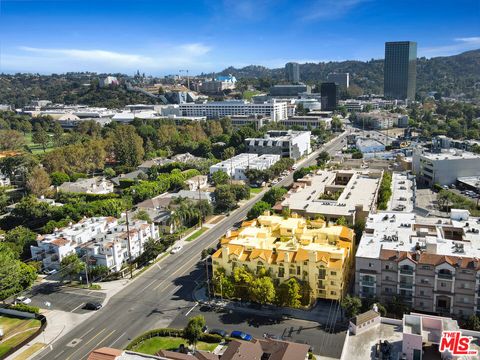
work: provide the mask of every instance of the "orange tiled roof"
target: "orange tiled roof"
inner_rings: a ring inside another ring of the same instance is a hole
[[[328,268],[335,269],[341,269],[343,265],[343,261],[340,259],[330,259],[329,263]]]
[[[121,350],[110,348],[104,347],[95,350],[91,352],[87,360],[114,360],[118,357],[122,355],[123,351]]]
[[[295,260],[297,262],[305,261],[308,260],[308,251],[304,249],[300,248],[301,249],[298,249],[296,253]]]
[[[218,249],[212,256],[212,258],[218,258],[220,257],[222,253],[222,249]]]
[[[229,255],[236,254],[234,255],[240,256],[242,254],[243,250],[243,246],[239,245],[236,245],[228,244],[227,247],[229,250]]]
[[[326,263],[328,263],[330,258],[330,254],[326,252],[318,251],[316,253],[316,261],[322,261]]]
[[[353,230],[347,227],[343,226],[339,236],[339,238],[343,240],[352,241],[353,239]]]
[[[255,249],[251,252],[250,258],[253,260],[257,258],[260,258],[266,262],[271,262],[272,252],[271,250]]]
[[[51,240],[51,244],[53,244],[60,247],[60,246],[64,246],[68,244],[69,242],[70,244],[70,241],[64,238],[58,238],[56,239],[52,241]]]

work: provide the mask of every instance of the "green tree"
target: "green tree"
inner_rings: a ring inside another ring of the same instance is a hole
[[[69,175],[63,172],[54,172],[50,174],[50,176],[52,185],[57,186],[59,186],[64,183],[70,181],[70,179]]]
[[[14,130],[0,130],[0,150],[17,150],[23,148],[25,145],[25,139],[23,135],[19,132]]]
[[[83,263],[77,255],[78,254],[73,253],[64,257],[61,261],[61,263],[62,273],[69,276],[71,281],[72,281],[73,277],[78,275],[81,271],[85,269],[85,263]]]
[[[48,190],[51,184],[50,178],[46,171],[41,167],[35,167],[29,175],[26,185],[28,191],[32,194],[36,196],[46,195],[45,194]]]
[[[148,223],[152,223],[152,219],[151,219],[149,214],[144,210],[140,210],[134,215],[134,219],[139,220],[147,221]]]
[[[468,319],[466,323],[466,328],[470,330],[476,331],[480,331],[480,319],[479,317],[475,315],[471,315]]]
[[[359,297],[351,296],[348,294],[341,300],[341,306],[345,312],[346,316],[349,318],[351,318],[359,314],[360,308],[361,310],[362,304],[361,300]]]
[[[222,153],[222,160],[226,160],[231,158],[235,156],[235,148],[233,147],[227,147]]]
[[[337,219],[336,224],[336,225],[347,226],[347,222],[345,218],[346,217],[341,216],[341,217]]]
[[[143,140],[137,133],[135,129],[132,125],[120,125],[115,128],[112,137],[113,138],[112,145],[115,157],[119,164],[132,167],[137,166],[142,160],[144,155]]]
[[[290,279],[282,283],[278,287],[277,294],[277,298],[276,300],[279,305],[284,306],[291,307],[295,308],[300,307],[301,304],[300,299],[302,298],[300,286],[298,282],[295,278],[290,278]]]
[[[280,201],[287,192],[288,191],[284,188],[280,187],[273,187],[267,191],[262,198],[262,202],[263,201],[267,203],[271,206],[273,206],[279,201]]]
[[[255,302],[262,304],[272,303],[275,299],[276,295],[275,287],[271,278],[267,276],[259,277],[254,280],[249,288],[251,299]]]
[[[12,244],[12,246],[15,250],[17,256],[24,260],[31,258],[30,245],[36,245],[36,240],[37,236],[36,233],[27,228],[23,226],[19,226],[9,231],[5,235],[4,242],[7,244]]]
[[[114,169],[109,167],[104,170],[104,176],[108,178],[109,179],[110,179],[116,176],[116,173]]]
[[[214,194],[214,198],[216,210],[219,212],[229,211],[235,208],[237,204],[237,201],[235,193],[230,186],[226,185],[220,185],[215,188]]]
[[[0,187],[0,214],[2,214],[5,210],[8,204],[9,198],[5,188],[4,187]]]
[[[64,143],[64,138],[63,140],[64,133],[63,129],[60,124],[59,122],[55,122],[53,128],[53,141],[56,147],[59,147],[63,145]]]
[[[157,256],[165,250],[165,248],[163,244],[159,241],[152,238],[150,238],[145,242],[144,246],[144,250],[143,252],[138,259],[138,263],[143,264],[147,263],[157,258]]]
[[[198,316],[191,317],[188,322],[187,326],[184,329],[184,333],[183,331],[184,336],[188,341],[189,343],[195,347],[197,343],[199,338],[203,332],[203,329],[206,324],[205,318],[201,315],[196,315]]]
[[[258,217],[264,213],[266,211],[270,210],[271,208],[270,204],[264,201],[260,201],[256,203],[255,203],[253,207],[251,208],[247,214],[247,219],[249,220],[254,219]]]
[[[39,123],[36,123],[35,127],[35,131],[33,133],[32,137],[32,141],[33,143],[41,146],[44,152],[45,152],[47,147],[50,140],[50,137],[46,131],[41,127]]]
[[[212,182],[213,182],[215,186],[226,184],[227,184],[230,178],[228,174],[226,172],[222,171],[215,171],[211,176]]]
[[[103,277],[104,277],[109,274],[110,271],[108,267],[104,265],[96,265],[94,266],[89,268],[89,275],[93,281],[93,279],[97,279]]]
[[[317,165],[321,167],[324,167],[330,159],[330,155],[325,151],[323,151],[318,155],[317,160]]]
[[[0,300],[3,300],[26,289],[31,286],[37,277],[36,271],[32,266],[28,265],[17,259],[13,251],[4,243],[0,243]]]

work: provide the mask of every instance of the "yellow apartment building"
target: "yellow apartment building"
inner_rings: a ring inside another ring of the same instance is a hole
[[[236,266],[244,266],[254,272],[263,267],[270,271],[273,277],[282,282],[294,277],[300,280],[308,282],[312,290],[311,294],[312,300],[316,298],[339,300],[344,293],[354,254],[354,231],[344,226],[328,226],[324,220],[307,220],[294,214],[286,219],[281,216],[273,215],[263,215],[254,220],[244,222],[238,231],[229,231],[221,241],[221,248],[213,254],[213,274],[222,267],[229,276]]]

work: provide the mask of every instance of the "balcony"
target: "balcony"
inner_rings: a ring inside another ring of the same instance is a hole
[[[453,280],[451,279],[453,279],[453,275],[452,274],[444,273],[438,273],[437,275],[439,279]]]
[[[399,287],[405,289],[413,289],[413,283],[401,282],[399,282]]]
[[[376,283],[373,281],[369,281],[361,280],[361,286],[367,286],[372,287],[376,286]]]
[[[400,268],[400,274],[409,275],[413,275],[414,272],[413,269],[407,268]]]

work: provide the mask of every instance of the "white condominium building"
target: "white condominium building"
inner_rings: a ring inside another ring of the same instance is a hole
[[[242,100],[228,100],[230,101],[195,103],[186,103],[178,105],[183,116],[205,116],[211,119],[216,118],[220,118],[235,115],[261,115],[268,116],[275,122],[287,118],[287,103],[274,100],[262,103],[252,103]]]

